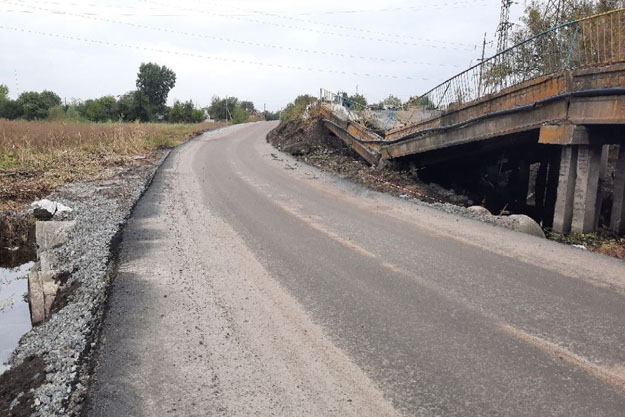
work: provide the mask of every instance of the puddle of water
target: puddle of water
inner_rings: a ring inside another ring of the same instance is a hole
[[[28,291],[28,272],[35,263],[29,262],[20,266],[13,268],[0,268],[0,374],[9,368],[6,363],[14,349],[16,348],[21,337],[32,328],[30,317],[29,305],[24,296]]]

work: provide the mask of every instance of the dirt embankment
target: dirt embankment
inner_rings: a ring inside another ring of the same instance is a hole
[[[36,250],[34,229],[35,225],[35,218],[31,214],[23,212],[17,213],[9,211],[0,211],[0,267],[14,267],[25,263],[34,258]]]
[[[293,155],[304,162],[376,191],[388,193],[405,198],[414,198],[430,203],[438,204],[442,207],[447,204],[465,207],[481,203],[463,195],[458,194],[453,190],[448,190],[434,183],[428,184],[420,181],[416,173],[409,170],[398,170],[390,168],[376,169],[370,166],[325,127],[319,117],[305,120],[282,123],[267,136],[267,141],[280,150]],[[547,230],[546,234],[549,239],[572,245],[582,245],[588,249],[625,260],[625,237],[619,237],[605,231],[584,235],[575,234],[564,236]]]
[[[433,184],[427,184],[419,181],[414,173],[406,170],[376,169],[370,166],[325,127],[319,117],[311,119],[282,123],[267,136],[267,141],[281,151],[288,153],[309,164],[324,170],[332,172],[343,178],[377,191],[389,193],[398,196],[419,198],[427,202],[457,204],[462,206],[473,204],[466,196],[462,196]]]

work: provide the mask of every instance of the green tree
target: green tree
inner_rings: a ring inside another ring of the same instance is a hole
[[[141,121],[146,122],[154,119],[155,117],[147,95],[140,91],[134,90],[122,95],[117,102],[116,109],[116,119],[124,121]]]
[[[9,90],[7,86],[3,84],[0,84],[0,101],[3,101],[8,100],[8,96]]]
[[[402,100],[399,98],[391,94],[381,102],[382,107],[391,108],[398,108],[402,106]]]
[[[44,91],[40,93],[36,92],[25,92],[20,95],[17,100],[17,104],[21,109],[21,117],[22,117],[28,120],[42,120],[47,118],[49,109],[53,107],[61,104],[61,100],[59,96],[50,91]]]
[[[308,106],[317,102],[319,100],[313,96],[307,95],[300,95],[295,99],[293,103],[288,104],[285,109],[282,113],[281,120],[285,122],[296,120],[300,120],[303,116]]]
[[[181,102],[178,100],[176,100],[171,108],[170,108],[168,116],[168,121],[174,123],[198,123],[205,120],[206,116],[203,110],[196,108],[192,101]]]
[[[139,69],[136,82],[137,90],[147,97],[148,103],[151,108],[145,109],[145,113],[152,115],[160,113],[164,110],[168,95],[171,89],[175,86],[176,80],[176,74],[170,69],[165,66],[160,66],[154,63],[142,63]]]
[[[247,112],[251,114],[252,113],[256,113],[256,110],[254,105],[252,101],[241,101],[240,103],[240,107]]]
[[[355,94],[353,95],[348,97],[348,99],[352,106],[356,109],[362,109],[368,105],[366,98],[363,95],[359,94]]]
[[[208,108],[208,112],[213,120],[233,120],[235,108],[239,106],[239,100],[235,97],[229,97],[221,98],[217,96],[212,98],[211,104]]]
[[[235,124],[238,124],[246,122],[249,118],[249,116],[248,112],[239,105],[237,105],[234,109],[232,122]]]
[[[99,99],[95,100],[86,100],[84,104],[84,117],[90,121],[95,122],[104,122],[110,119],[110,115],[105,106]]]

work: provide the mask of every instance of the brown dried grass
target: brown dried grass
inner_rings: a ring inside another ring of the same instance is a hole
[[[75,123],[12,121],[0,119],[0,209],[13,208],[43,196],[56,187],[67,182],[88,180],[109,177],[116,171],[139,160],[153,158],[158,150],[175,147],[202,132],[222,126],[217,123],[182,124],[132,123]]]

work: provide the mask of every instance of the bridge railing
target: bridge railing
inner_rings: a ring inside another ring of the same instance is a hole
[[[560,71],[625,61],[625,8],[563,24],[525,40],[489,58],[442,83],[418,98],[417,102],[428,107],[443,110],[460,106],[486,95],[496,93],[504,89],[535,78]]]
[[[381,133],[397,126],[399,122],[397,116],[398,109],[393,107],[379,108],[372,106],[367,106],[351,99],[344,93],[334,93],[325,89],[321,89],[321,103],[325,105],[330,106],[335,115],[343,119],[359,124],[368,129]]]

